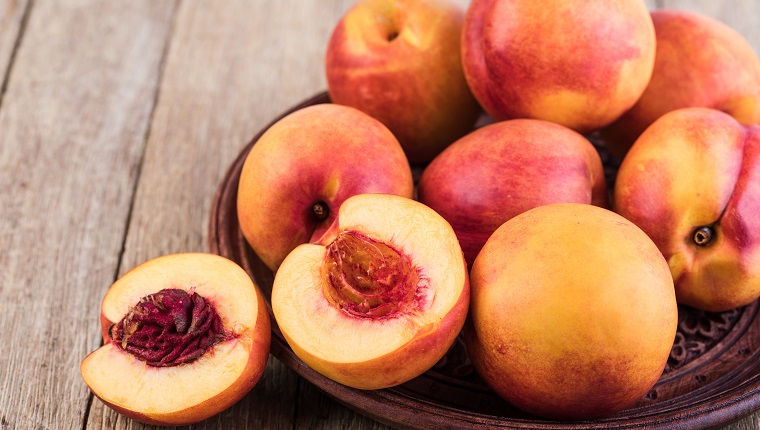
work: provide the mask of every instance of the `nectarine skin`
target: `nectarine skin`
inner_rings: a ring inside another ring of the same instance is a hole
[[[329,93],[333,102],[354,107],[378,119],[398,138],[411,163],[426,163],[447,146],[471,129],[480,112],[480,107],[471,93],[462,71],[460,44],[464,13],[460,6],[450,0],[365,0],[357,3],[341,20],[333,31],[326,52],[326,74]]]
[[[475,369],[495,392],[519,408],[542,417],[564,420],[578,420],[596,418],[621,410],[642,397],[658,380],[667,361],[676,332],[678,314],[673,285],[666,262],[650,239],[635,225],[609,210],[582,204],[551,204],[532,209],[504,223],[490,238],[477,258],[471,270],[471,310],[465,333],[467,349]]]
[[[652,22],[644,2],[640,0],[594,0],[581,3],[561,0],[473,0],[467,12],[462,39],[463,65],[466,78],[476,98],[487,112],[496,119],[533,118],[551,121],[585,133],[607,126],[631,107],[642,94],[652,73],[655,53],[655,36]]]
[[[248,242],[265,264],[274,271],[290,251],[300,244],[317,241],[332,223],[342,202],[352,195],[366,193],[387,193],[412,198],[414,190],[411,168],[399,143],[389,130],[377,120],[351,107],[329,104],[322,104],[304,108],[280,120],[265,132],[252,148],[243,166],[238,187],[237,210],[241,231]],[[323,205],[324,215],[318,218],[313,211],[314,204]]]
[[[718,20],[695,12],[680,10],[658,10],[651,13],[657,38],[655,64],[650,82],[638,102],[618,120],[603,132],[610,149],[621,159],[641,133],[658,118],[672,110],[688,107],[702,107],[720,110],[731,115],[744,125],[760,124],[760,60],[751,46],[741,34]]]
[[[683,108],[665,114],[647,129],[635,143],[621,165],[617,178],[613,206],[615,210],[643,229],[655,242],[669,263],[679,302],[705,311],[722,311],[748,304],[760,295],[760,148],[760,126],[744,127],[726,113],[706,108]]]
[[[543,204],[569,202],[592,204],[603,207],[609,206],[602,162],[593,145],[581,135],[565,127],[545,121],[528,119],[520,119],[501,122],[480,128],[454,143],[430,163],[423,172],[418,187],[418,199],[441,214],[453,226],[464,252],[467,262],[471,265],[488,237],[505,221],[529,209]]]

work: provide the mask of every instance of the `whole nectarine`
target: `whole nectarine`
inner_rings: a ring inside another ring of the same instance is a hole
[[[457,141],[438,156],[425,168],[419,182],[418,199],[441,214],[453,226],[470,266],[490,235],[507,220],[531,208],[548,203],[575,202],[608,207],[608,198],[602,163],[599,155],[591,143],[579,134],[565,127],[545,121],[528,119],[520,119],[501,122],[480,128]]]
[[[237,212],[242,233],[255,252],[270,269],[275,271],[287,254],[299,244],[316,241],[332,223],[342,202],[352,195],[364,193],[390,193],[412,198],[414,185],[410,166],[398,141],[386,127],[374,118],[351,107],[329,104],[321,104],[299,110],[278,121],[259,138],[247,156],[242,169],[238,187]]]
[[[638,102],[618,120],[604,131],[604,137],[610,149],[621,159],[641,133],[659,117],[672,110],[688,107],[705,107],[723,111],[731,115],[744,125],[760,124],[760,60],[744,37],[735,30],[715,19],[695,12],[680,10],[658,10],[651,13],[656,33],[656,53],[654,69],[650,82]]]
[[[653,23],[643,0],[594,0],[579,2],[560,0],[472,0],[466,15],[462,39],[463,63],[466,78],[476,98],[487,112],[496,119],[533,118],[551,121],[584,133],[606,126],[620,116],[636,102],[646,87],[653,69],[655,53],[655,37]]]
[[[760,184],[760,126],[745,127],[728,114],[708,108],[682,108],[665,114],[647,129],[634,144],[620,167],[614,193],[614,209],[643,229],[655,242],[669,263],[679,302],[705,311],[723,311],[747,304],[760,296]]]
[[[411,163],[427,163],[443,149],[471,129],[480,111],[480,107],[470,91],[462,70],[460,44],[464,13],[461,7],[450,0],[362,0],[350,9],[334,29],[327,48],[326,59],[326,74],[329,94],[333,102],[357,108],[384,123],[398,139]]]
[[[470,320],[464,331],[467,349],[475,369],[495,392],[519,408],[542,417],[571,420],[589,419],[613,413],[629,406],[651,389],[662,373],[675,337],[678,315],[672,280],[663,256],[646,234],[628,220],[608,210],[589,205],[568,203],[545,205],[529,210],[504,223],[487,241],[471,270],[472,281]]]

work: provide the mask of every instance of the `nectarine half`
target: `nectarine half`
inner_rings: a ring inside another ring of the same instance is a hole
[[[263,373],[268,357],[271,337],[269,316],[265,302],[245,271],[236,264],[222,257],[197,252],[163,256],[144,263],[131,270],[112,285],[102,302],[101,321],[105,344],[84,358],[80,368],[83,379],[95,395],[114,410],[143,423],[163,425],[186,425],[201,421],[227,409],[249,392]]]
[[[276,320],[285,338],[297,356],[316,371],[342,384],[361,389],[379,389],[401,384],[425,372],[445,354],[459,333],[468,312],[469,298],[468,277],[462,253],[453,230],[447,222],[431,209],[413,200],[396,196],[375,194],[353,196],[343,203],[335,223],[319,243],[301,245],[288,255],[275,276],[272,294],[272,306]]]

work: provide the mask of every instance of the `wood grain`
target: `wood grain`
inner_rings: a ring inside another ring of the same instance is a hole
[[[158,80],[159,65],[167,35],[171,6],[149,0],[126,0],[106,2],[65,0],[35,3],[9,78],[0,113],[1,146],[0,151],[0,187],[4,193],[0,214],[0,234],[2,309],[0,332],[3,347],[0,355],[2,428],[21,429],[81,428],[91,395],[80,377],[78,366],[84,356],[99,345],[99,302],[116,272],[134,182],[136,178]]]

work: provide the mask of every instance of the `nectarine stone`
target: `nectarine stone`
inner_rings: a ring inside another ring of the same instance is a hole
[[[109,328],[109,334],[113,342],[131,354],[152,366],[173,366],[192,361],[199,357],[215,344],[224,340],[228,335],[225,331],[220,318],[213,306],[195,292],[188,293],[181,289],[171,288],[143,297],[127,314],[123,319]]]
[[[376,240],[357,231],[345,230],[327,247],[325,262],[322,269],[325,279],[325,294],[335,305],[354,315],[372,317],[391,315],[397,312],[403,312],[405,306],[412,302],[418,286],[419,278],[409,258],[391,245]]]

